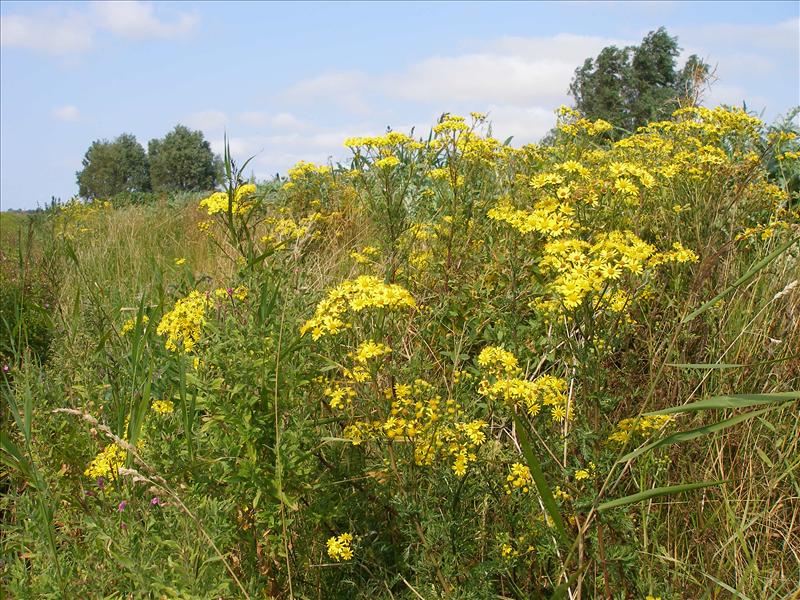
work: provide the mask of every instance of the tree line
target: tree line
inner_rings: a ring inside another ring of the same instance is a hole
[[[113,140],[96,140],[91,144],[82,161],[82,169],[76,173],[80,196],[87,199],[112,198],[125,193],[195,191],[213,190],[220,180],[222,170],[220,158],[214,154],[201,131],[194,131],[182,125],[178,125],[161,139],[151,139],[146,152],[133,134],[124,133]]]

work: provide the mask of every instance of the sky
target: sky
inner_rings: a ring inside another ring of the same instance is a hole
[[[557,106],[572,102],[566,92],[575,69],[607,45],[635,45],[650,31],[663,25],[683,49],[679,62],[694,53],[716,68],[716,80],[706,96],[705,105],[745,103],[769,122],[800,104],[800,2],[409,2],[278,3],[234,2],[3,2],[0,6],[0,205],[3,210],[44,205],[54,196],[66,200],[77,193],[75,174],[91,141],[132,133],[146,149],[148,140],[163,136],[178,123],[203,131],[215,151],[220,153],[226,133],[235,159],[256,155],[251,164],[257,178],[269,178],[302,160],[320,163],[347,159],[344,138],[381,133],[388,128],[425,134],[441,113],[488,112],[496,138],[512,137],[515,145],[537,141],[554,125]]]

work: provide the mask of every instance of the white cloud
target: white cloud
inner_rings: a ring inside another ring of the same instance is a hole
[[[69,105],[64,106],[53,109],[52,116],[58,120],[69,122],[80,120],[80,113],[76,106]]]
[[[280,95],[283,100],[300,103],[312,103],[320,100],[329,103],[333,103],[350,112],[366,114],[371,110],[365,96],[367,91],[373,82],[370,77],[360,71],[349,70],[345,71],[329,71],[318,76],[301,81],[291,86]]]
[[[219,130],[225,127],[229,120],[227,115],[223,112],[216,110],[205,110],[188,115],[181,121],[188,127],[205,131],[212,131]]]
[[[106,31],[116,36],[143,39],[159,38],[164,39],[183,36],[194,30],[200,19],[195,13],[175,12],[170,21],[160,18],[153,3],[126,0],[118,1],[91,2],[89,8],[81,11],[50,7],[27,14],[8,14],[0,16],[0,41],[3,46],[22,48],[42,53],[60,56],[84,53],[94,48],[96,33]]]
[[[4,46],[24,48],[47,54],[60,55],[85,52],[93,47],[93,28],[87,16],[77,13],[59,13],[49,10],[34,16],[9,14],[0,16],[0,43]]]
[[[274,114],[264,111],[252,111],[239,114],[237,118],[242,123],[248,126],[255,127],[268,127],[276,129],[290,129],[295,130],[308,128],[308,124],[291,113],[285,112],[281,112]]]
[[[517,146],[538,141],[555,125],[556,119],[554,110],[537,107],[521,107],[510,105],[490,105],[487,110],[488,118],[492,125],[492,136],[502,141],[513,135],[512,145]]]
[[[469,109],[489,104],[551,107],[567,100],[568,87],[575,69],[585,58],[596,54],[608,44],[624,45],[629,42],[600,37],[559,34],[548,37],[504,37],[482,45],[467,53],[428,57],[400,70],[374,77],[358,71],[332,71],[298,82],[282,94],[283,99],[295,102],[315,102],[334,103],[355,113],[374,114],[370,97],[379,94],[394,100],[410,101],[436,105],[437,110],[448,110],[459,104]]]
[[[196,14],[184,13],[177,13],[174,20],[170,22],[161,19],[155,15],[155,4],[131,0],[123,1],[99,1],[91,3],[99,25],[113,33],[124,37],[135,38],[170,38],[185,35],[193,30],[199,22],[199,18]]]

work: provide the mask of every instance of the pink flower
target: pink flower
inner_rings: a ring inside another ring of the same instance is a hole
[[[125,500],[124,500],[120,502],[118,506],[118,512],[120,512],[124,511],[127,505],[127,501]]]
[[[163,503],[160,499],[160,498],[156,496],[151,499],[151,505],[155,506],[159,506],[163,505]]]

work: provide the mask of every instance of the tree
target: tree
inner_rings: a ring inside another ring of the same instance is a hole
[[[154,191],[196,191],[213,189],[218,181],[218,169],[216,165],[217,160],[201,131],[193,131],[182,125],[178,125],[162,139],[154,139],[149,142],[148,148],[151,184]]]
[[[665,119],[679,106],[698,102],[701,88],[710,76],[710,67],[695,55],[690,56],[682,69],[676,72],[676,60],[680,51],[676,37],[671,37],[663,27],[649,33],[638,46],[632,46],[620,49],[614,46],[605,47],[595,59],[589,58],[575,72],[569,91],[575,100],[576,108],[589,118],[606,120],[629,131],[652,121]]]
[[[108,198],[124,192],[137,192],[150,190],[150,181],[147,157],[143,148],[132,134],[122,134],[113,141],[97,140],[91,144],[82,161],[83,169],[76,173],[80,196],[90,199]]]

